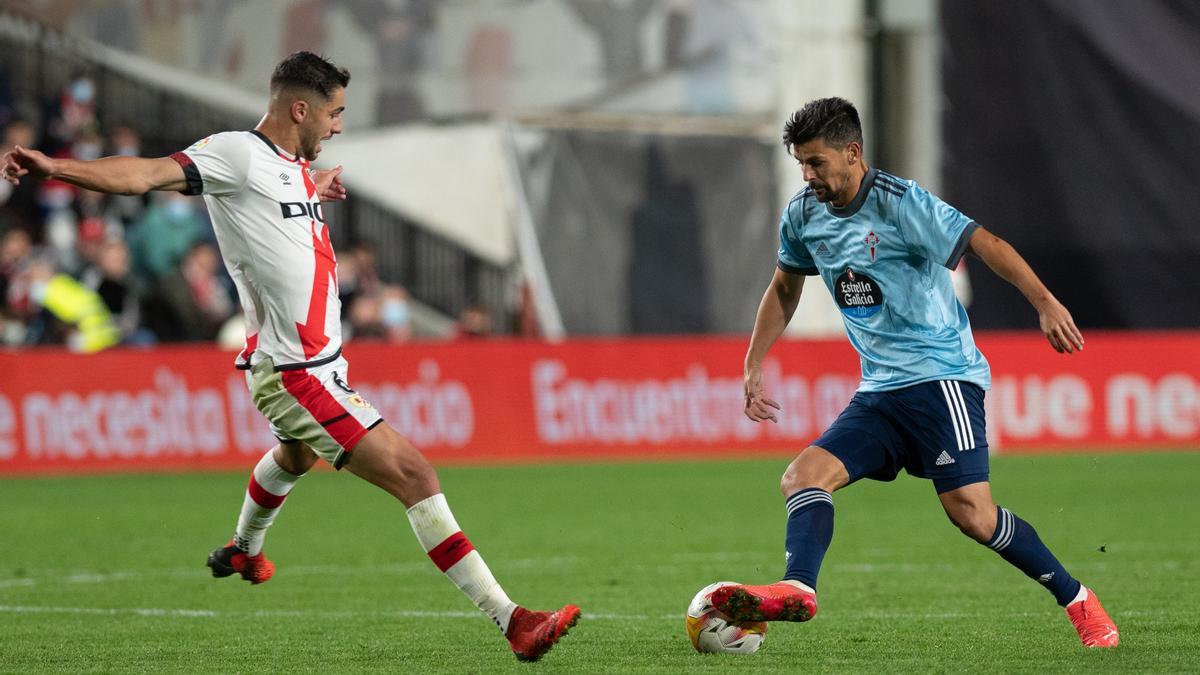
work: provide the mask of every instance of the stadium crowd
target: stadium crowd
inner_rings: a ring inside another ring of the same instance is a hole
[[[234,286],[225,271],[203,200],[174,193],[153,193],[145,196],[103,195],[60,182],[26,180],[16,186],[0,181],[0,346],[65,345],[75,351],[92,352],[118,345],[146,346],[164,342],[215,342],[228,349],[240,349],[245,335]],[[95,84],[86,75],[72,79],[55,99],[42,106],[36,122],[16,115],[16,106],[0,100],[0,155],[17,145],[38,149],[52,156],[91,159],[106,155],[140,155],[143,147],[136,127],[126,124],[101,125],[95,111]],[[339,293],[342,299],[343,331],[347,339],[403,342],[413,337],[409,295],[403,287],[380,281],[373,247],[367,242],[358,242],[339,252]],[[454,333],[462,338],[491,333],[487,308],[472,306],[464,310]]]

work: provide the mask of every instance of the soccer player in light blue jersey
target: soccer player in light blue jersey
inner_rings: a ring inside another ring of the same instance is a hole
[[[920,186],[866,165],[859,114],[850,102],[836,97],[809,102],[784,124],[784,144],[799,164],[807,187],[790,200],[782,215],[777,268],[759,306],[745,364],[745,414],[756,422],[775,421],[779,405],[764,392],[761,363],[795,312],[806,276],[820,276],[841,310],[850,340],[861,358],[862,383],[852,400],[828,430],[791,462],[780,481],[787,508],[786,571],[782,581],[764,586],[725,586],[712,594],[714,605],[737,621],[807,621],[817,613],[816,584],[819,567],[832,538],[834,509],[831,493],[862,478],[890,481],[903,469],[913,476],[930,479],[949,518],[964,534],[987,546],[1052,593],[1088,648],[1117,646],[1119,632],[1094,594],[1068,573],[1028,523],[993,502],[988,479],[988,454],[983,401],[991,380],[988,363],[976,347],[965,310],[953,292],[949,271],[970,251],[1021,292],[1038,312],[1041,329],[1056,352],[1071,353],[1085,344],[1067,309],[1053,296],[1014,248]]]

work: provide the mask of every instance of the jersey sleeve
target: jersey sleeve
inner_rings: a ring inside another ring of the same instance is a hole
[[[818,274],[818,270],[812,258],[799,238],[802,200],[798,199],[793,199],[784,210],[780,223],[780,247],[778,251],[777,264],[778,268],[785,272],[792,274],[812,276]]]
[[[978,225],[956,209],[924,189],[915,185],[904,194],[900,207],[901,229],[906,242],[914,252],[931,261],[951,269],[955,268],[965,252],[971,236]]]
[[[239,191],[247,182],[250,160],[250,144],[244,134],[226,132],[213,135],[198,141],[182,151],[170,155],[184,170],[187,186],[182,192],[188,195],[210,194],[219,195]]]

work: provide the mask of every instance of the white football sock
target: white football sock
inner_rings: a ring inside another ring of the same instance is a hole
[[[247,489],[234,538],[235,544],[243,551],[252,557],[261,552],[266,531],[277,516],[284,500],[295,484],[301,477],[285,471],[273,458],[274,449],[266,453],[253,470]]]
[[[1073,600],[1069,602],[1067,606],[1080,602],[1086,599],[1088,594],[1088,589],[1080,583],[1080,588],[1077,594]]]
[[[422,547],[433,561],[478,608],[485,613],[506,633],[516,604],[511,601],[494,577],[480,555],[462,533],[449,508],[444,495],[439,493],[419,502],[407,510],[409,521]]]
[[[783,583],[791,585],[799,589],[815,595],[815,589],[814,589],[799,581],[786,579],[781,581]]]

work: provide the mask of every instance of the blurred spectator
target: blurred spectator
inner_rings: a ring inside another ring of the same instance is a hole
[[[131,274],[131,264],[128,249],[125,243],[118,239],[107,239],[101,243],[94,263],[83,271],[80,281],[98,294],[114,317],[121,334],[122,342],[128,344],[146,344],[154,341],[154,334],[140,327],[141,313],[141,301],[136,283]]]
[[[381,285],[376,266],[376,254],[374,245],[368,242],[359,240],[352,243],[344,253],[339,256],[337,273],[339,297],[342,304],[343,319],[346,319],[354,300],[361,295],[374,295],[378,293]]]
[[[10,289],[17,274],[30,256],[32,249],[32,243],[27,232],[20,229],[13,229],[4,233],[0,241],[0,304],[0,314],[7,316],[13,315],[11,311]]]
[[[354,297],[350,305],[348,313],[347,324],[344,329],[344,338],[348,341],[370,341],[386,339],[387,331],[383,323],[380,299],[375,295],[358,294]]]
[[[98,216],[89,216],[80,220],[76,240],[76,246],[78,269],[81,273],[97,264],[100,256],[101,250],[108,238],[104,221]]]
[[[435,0],[341,0],[339,4],[343,5],[362,30],[374,36],[379,72],[387,74],[380,80],[376,103],[376,123],[380,125],[400,123],[420,119],[428,114],[419,87],[419,77],[430,60],[436,31],[437,9]]]
[[[540,324],[533,292],[533,288],[530,281],[526,280],[521,283],[518,294],[517,307],[514,318],[514,331],[515,335],[526,338],[536,338],[541,336]]]
[[[647,15],[654,7],[652,0],[630,0],[626,2],[600,2],[596,0],[568,0],[568,5],[584,25],[594,33],[603,58],[604,74],[610,85],[642,74],[644,70],[644,63],[641,39],[641,27]]]
[[[0,127],[8,124],[13,120],[16,115],[16,108],[17,102],[12,89],[12,78],[10,70],[6,67],[0,67]]]
[[[48,105],[43,116],[43,135],[38,146],[41,151],[51,156],[59,155],[72,145],[81,132],[88,131],[94,132],[98,126],[95,114],[95,101],[96,89],[94,81],[87,75],[78,75],[65,85],[57,98]]]
[[[65,344],[73,351],[92,353],[119,344],[120,332],[104,302],[98,294],[71,277],[56,271],[52,259],[44,256],[31,259],[21,274],[26,276],[29,309],[42,308],[26,336],[26,344]]]
[[[220,257],[214,245],[203,240],[193,244],[181,260],[176,269],[159,280],[153,292],[146,297],[145,308],[146,327],[152,331],[160,341],[190,341],[213,340],[221,327],[236,311],[228,290],[222,282]]]
[[[109,207],[107,213],[110,217],[117,219],[126,228],[130,227],[142,216],[146,203],[146,197],[142,195],[108,195]],[[141,137],[135,129],[127,125],[120,124],[115,126],[109,131],[106,151],[107,155],[136,157],[141,155]]]
[[[41,214],[37,201],[37,183],[33,181],[23,181],[16,187],[6,181],[0,181],[0,230],[11,228],[21,228],[32,234],[37,229],[40,233]],[[7,152],[15,146],[32,147],[35,140],[35,132],[32,125],[22,120],[12,120],[4,129],[0,142],[0,155]]]
[[[492,320],[490,310],[483,304],[474,303],[467,306],[461,311],[456,328],[456,337],[463,339],[473,339],[486,337],[492,334]]]
[[[406,289],[395,285],[390,285],[383,287],[380,296],[380,319],[386,333],[385,337],[390,342],[404,342],[409,340],[412,334],[409,295]]]
[[[154,201],[141,218],[128,232],[127,239],[134,262],[134,271],[145,284],[149,285],[173,272],[182,256],[202,237],[206,227],[204,218],[199,212],[194,199],[175,192],[157,192]]]

